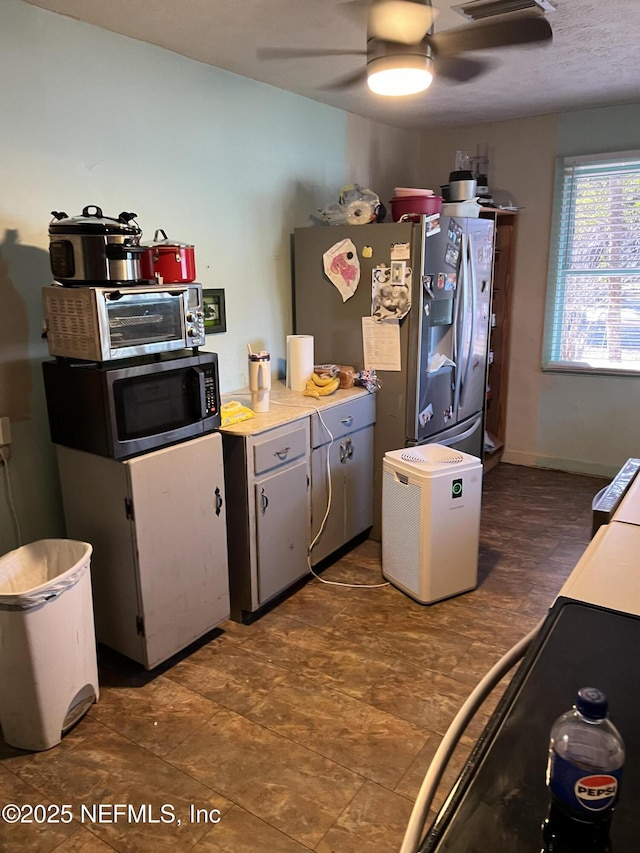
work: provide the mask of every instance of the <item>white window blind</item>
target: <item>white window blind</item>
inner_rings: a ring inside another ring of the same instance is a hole
[[[640,374],[640,151],[595,157],[562,158],[557,160],[545,326],[543,369],[550,370]]]

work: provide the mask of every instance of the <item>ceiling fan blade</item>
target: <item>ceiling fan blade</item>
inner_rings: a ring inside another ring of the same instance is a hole
[[[452,56],[453,57],[436,57],[434,64],[435,75],[437,79],[444,78],[456,82],[466,82],[479,76],[491,68],[493,64],[485,60],[472,59]]]
[[[367,27],[369,35],[386,41],[407,44],[417,44],[425,37],[432,25],[437,13],[431,6],[430,1],[418,0],[373,0],[370,7]]]
[[[367,56],[366,50],[330,49],[281,48],[263,48],[257,50],[256,54],[259,59],[269,60],[274,59],[283,59],[306,58],[334,56]]]
[[[319,89],[329,91],[340,91],[349,89],[361,84],[367,80],[367,73],[366,66],[357,70],[318,87]]]
[[[463,52],[503,47],[513,45],[549,41],[552,37],[551,27],[544,17],[537,15],[528,15],[506,20],[477,23],[442,32],[430,38],[438,56],[453,56]]]

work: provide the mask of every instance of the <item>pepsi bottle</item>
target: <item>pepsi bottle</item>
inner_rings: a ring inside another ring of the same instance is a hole
[[[542,825],[542,844],[541,853],[612,853],[612,847],[609,833],[611,818],[607,818],[596,823],[589,823],[578,821],[561,810],[556,804],[552,802],[547,815]]]
[[[551,796],[551,810],[543,826],[544,850],[556,853],[571,853],[575,850],[605,853],[610,850],[609,827],[613,810],[618,800],[625,755],[624,744],[620,734],[608,717],[608,702],[604,693],[596,688],[587,687],[580,689],[574,706],[556,720],[551,729],[546,780]]]

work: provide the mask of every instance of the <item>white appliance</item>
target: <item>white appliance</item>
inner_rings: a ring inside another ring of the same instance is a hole
[[[640,574],[638,570],[638,554],[640,550],[640,527],[637,522],[628,523],[615,520],[608,524],[600,527],[558,594],[558,597],[565,597],[624,612],[640,615]]]
[[[477,584],[482,478],[482,462],[474,456],[439,444],[429,444],[387,452],[383,460],[382,517],[382,573],[392,584],[420,603],[428,604],[474,589]]]
[[[640,574],[638,570],[638,555],[640,546],[640,459],[630,457],[610,485],[597,494],[594,504],[594,525],[597,529],[589,545],[559,592],[559,597],[566,597],[633,614],[640,615]]]

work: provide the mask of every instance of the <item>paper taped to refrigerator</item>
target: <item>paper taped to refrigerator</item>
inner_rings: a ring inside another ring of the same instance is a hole
[[[349,239],[344,239],[334,245],[323,254],[323,265],[325,274],[338,290],[344,303],[353,296],[358,286],[360,278],[360,264],[355,244]]]
[[[400,329],[398,320],[390,320],[378,321],[371,317],[362,317],[362,325],[364,364],[366,370],[378,370],[401,371]]]

